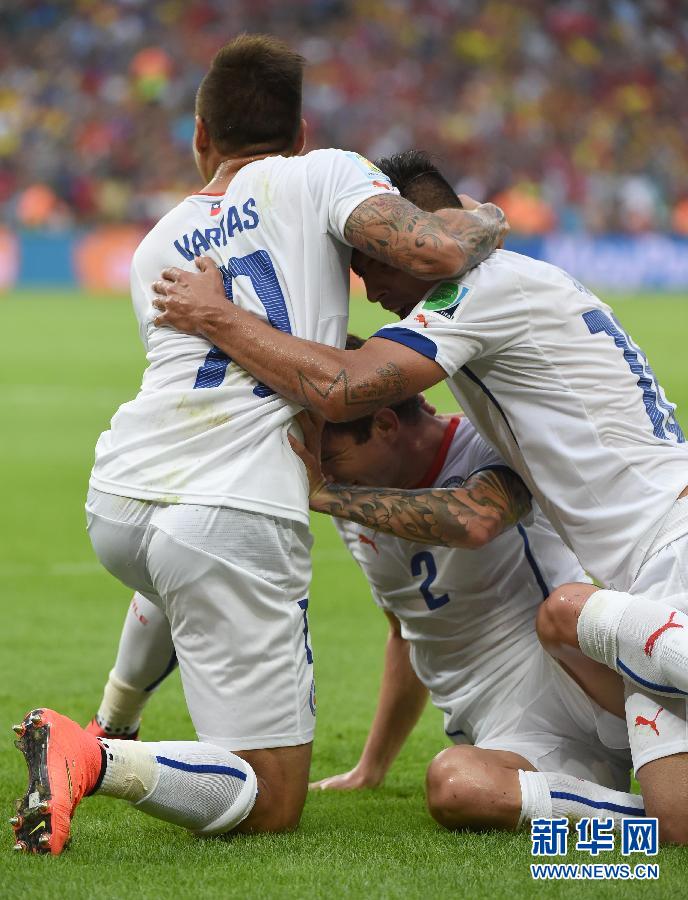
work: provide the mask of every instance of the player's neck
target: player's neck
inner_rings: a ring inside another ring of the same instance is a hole
[[[400,483],[396,487],[404,489],[412,489],[416,488],[432,466],[438,455],[444,439],[448,423],[447,418],[437,417],[421,410],[419,422],[406,429],[404,437],[404,445],[401,449],[405,463]]]
[[[232,180],[241,169],[252,162],[264,159],[271,156],[284,155],[290,155],[288,150],[284,148],[279,149],[264,147],[245,152],[238,156],[223,158],[219,160],[213,176],[204,189],[204,193],[224,193]]]

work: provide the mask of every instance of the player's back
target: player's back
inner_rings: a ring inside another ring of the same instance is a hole
[[[324,343],[341,346],[345,339],[348,310],[350,248],[344,243],[343,228],[352,209],[368,197],[390,188],[359,156],[335,150],[314,152],[304,157],[270,157],[245,166],[234,177],[223,195],[193,194],[159,222],[137,249],[132,266],[132,296],[148,363],[138,397],[120,408],[98,443],[92,485],[101,491],[162,502],[233,506],[307,521],[307,484],[302,468],[287,442],[287,431],[298,408],[258,383],[209,342],[166,328],[154,328],[151,285],[165,267],[176,265],[192,270],[196,256],[207,255],[221,268],[228,300],[267,318],[275,328]]]
[[[574,550],[584,567],[608,586],[624,589],[630,586],[664,518],[688,480],[688,448],[673,411],[641,350],[624,330],[608,306],[558,267],[500,250],[456,284],[456,298],[432,300],[433,291],[402,324],[401,336],[408,325],[427,340],[427,353],[451,375],[450,387],[479,430],[520,474],[554,526]]]

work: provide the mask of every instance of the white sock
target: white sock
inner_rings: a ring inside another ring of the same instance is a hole
[[[148,692],[139,690],[120,680],[113,669],[110,673],[104,691],[103,697],[96,716],[97,723],[110,735],[130,735],[138,730],[141,719],[141,714],[151,694]]]
[[[519,827],[527,820],[540,817],[549,818],[566,817],[577,821],[583,818],[613,818],[615,827],[619,828],[623,817],[644,815],[644,805],[642,796],[613,790],[585,780],[561,773],[544,773],[519,770],[519,780],[521,785],[522,805]]]
[[[120,681],[140,691],[149,693],[154,690],[175,667],[176,660],[169,622],[163,611],[141,594],[136,593],[133,597],[124,620],[116,661],[113,669]]]
[[[537,818],[552,818],[552,802],[547,781],[542,773],[522,770],[518,770],[519,781],[521,790],[521,811],[517,827],[521,828],[525,822]]]
[[[100,784],[96,792],[126,800],[135,803],[142,799],[154,789],[159,778],[159,772],[155,757],[150,748],[155,745],[136,741],[111,739],[104,739],[100,741],[106,755],[106,767]]]
[[[257,792],[256,776],[251,766],[238,756],[218,746],[194,741],[182,742],[145,742],[101,740],[107,756],[106,769],[98,792],[130,801],[145,813],[204,835],[220,834],[230,830],[246,818],[254,805]]]
[[[661,696],[670,696],[688,692],[688,616],[666,604],[655,602],[643,597],[615,591],[600,590],[591,595],[582,610],[577,629],[580,648],[584,654],[612,668],[632,681]]]
[[[127,611],[120,639],[115,665],[110,673],[96,717],[98,723],[109,736],[133,735],[139,728],[143,709],[157,687],[176,668],[176,659],[169,623],[163,612],[143,595],[136,592]]]

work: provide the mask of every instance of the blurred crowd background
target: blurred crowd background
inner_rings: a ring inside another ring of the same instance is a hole
[[[149,224],[199,184],[190,152],[195,91],[216,48],[243,30],[280,34],[308,59],[304,112],[310,126],[309,148],[333,146],[356,150],[372,158],[415,146],[432,152],[457,188],[504,205],[517,232],[541,236],[552,231],[634,233],[663,230],[688,235],[688,3],[680,0],[380,0],[168,0],[4,0],[0,6],[0,204],[3,223],[12,227],[53,230],[107,223]]]

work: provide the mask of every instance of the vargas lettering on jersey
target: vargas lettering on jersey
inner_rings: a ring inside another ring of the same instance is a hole
[[[188,261],[209,251],[213,245],[217,248],[227,246],[229,240],[237,233],[256,228],[260,222],[255,199],[251,197],[242,204],[240,209],[236,206],[230,206],[222,216],[212,226],[205,229],[196,229],[191,233],[184,234],[174,241],[174,248]],[[211,215],[217,215],[217,203],[211,207]]]

